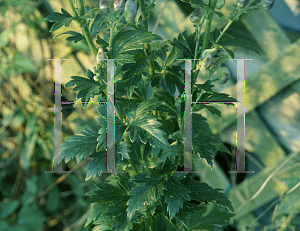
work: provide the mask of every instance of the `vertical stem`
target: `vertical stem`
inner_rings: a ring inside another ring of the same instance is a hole
[[[78,24],[79,26],[82,30],[84,34],[90,49],[95,57],[96,57],[98,52],[97,49],[94,44],[91,37],[88,29],[86,25],[77,18],[75,18],[75,20]],[[83,2],[82,0],[78,0],[79,9],[80,11],[80,15],[83,15],[84,13],[84,9]],[[78,15],[74,7],[73,2],[72,0],[69,0],[71,7],[76,17],[78,17]]]
[[[80,12],[80,16],[83,16],[84,14],[84,7],[83,0],[78,0],[78,5]]]
[[[114,25],[113,24],[111,29],[110,27],[110,34],[109,47],[111,47],[113,38],[114,29]]]
[[[148,24],[146,12],[144,1],[145,0],[139,0],[139,2],[141,9],[143,23],[143,27],[148,31]],[[154,71],[151,60],[148,60],[149,68],[150,75],[153,75],[154,73]],[[147,56],[149,53],[150,48],[148,44],[144,44],[144,47],[145,45]],[[157,116],[157,111],[155,110],[153,110],[153,115]]]
[[[69,0],[71,7],[76,17],[78,17],[78,15],[75,9],[73,2],[73,0]]]
[[[202,26],[205,18],[203,16],[203,19],[201,23],[200,22],[197,22],[197,30],[198,28],[197,35],[196,46],[195,51],[193,63],[192,70],[196,69],[195,68],[197,56],[197,54],[199,46],[201,33]],[[200,25],[198,24],[200,23]]]
[[[210,11],[206,17],[206,25],[204,39],[202,47],[202,53],[206,48],[207,46],[209,41],[210,27],[211,27],[212,19],[214,13],[212,10],[211,12]],[[211,7],[211,9],[214,10],[216,4],[216,0],[212,0]]]
[[[142,17],[143,23],[143,27],[147,28],[145,29],[148,30],[148,24],[146,12],[144,1],[145,0],[139,0],[139,4],[141,8]]]
[[[96,57],[98,52],[97,49],[94,44],[90,35],[88,28],[85,25],[81,27],[83,31],[86,38],[88,44],[90,48],[90,49],[95,57]]]

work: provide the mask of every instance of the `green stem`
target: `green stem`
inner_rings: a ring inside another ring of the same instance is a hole
[[[78,0],[78,5],[80,13],[80,16],[83,16],[84,14],[84,7],[83,0]]]
[[[78,5],[80,16],[84,15],[84,9],[83,0],[78,0],[77,3],[78,1]]]
[[[216,41],[217,44],[219,41],[225,33],[229,28],[233,22],[234,21],[229,20],[229,21],[219,36]]]
[[[209,40],[210,28],[211,28],[212,18],[214,13],[213,11],[215,7],[216,3],[217,0],[213,0],[211,6],[212,11],[207,14],[209,15],[206,15],[206,25],[204,39],[202,47],[202,53],[205,50],[208,44]]]
[[[88,29],[84,22],[80,21],[77,13],[73,4],[73,1],[71,0],[69,0],[71,7],[76,17],[74,20],[76,21],[83,32],[87,41],[88,45],[89,45],[90,49],[96,58],[98,52],[97,49],[94,44],[91,37]],[[79,5],[80,15],[83,15],[84,13],[84,8],[82,0],[78,0]]]
[[[194,104],[193,102],[192,111],[196,105],[196,104],[203,94],[204,92],[202,88],[201,91],[201,92],[198,96],[195,102]]]
[[[253,10],[257,8],[258,7],[260,7],[261,3],[256,6],[251,6],[251,7],[249,6],[245,8],[247,9],[244,9],[236,14],[231,21],[230,19],[229,21],[219,36],[216,41],[217,44],[219,41],[222,37],[232,24],[233,22],[238,20],[238,19],[243,13],[247,13],[249,10]],[[236,6],[233,11],[234,12],[236,8]]]
[[[86,38],[88,44],[90,48],[90,49],[95,57],[96,57],[98,52],[97,49],[94,44],[90,35],[88,28],[85,25],[82,27],[81,28],[83,31]]]
[[[143,26],[148,32],[148,24],[146,12],[144,1],[145,0],[139,0],[139,4],[141,8],[142,18],[143,22]],[[152,74],[153,76],[154,72],[153,66],[151,60],[147,60],[147,62],[149,65],[149,70],[151,76]],[[150,48],[148,44],[144,44],[144,45],[146,49],[146,53],[148,57],[149,53]],[[153,115],[157,116],[157,111],[155,110],[153,110]]]
[[[114,33],[114,25],[113,23],[112,28],[110,28],[111,32],[110,30],[110,38],[109,43],[109,47],[111,47]]]
[[[73,0],[69,0],[71,7],[76,17],[78,17],[78,15],[75,9],[73,2]]]
[[[148,32],[148,24],[146,12],[144,1],[145,0],[139,0],[139,4],[141,8],[142,17],[143,23],[143,27],[145,27]]]

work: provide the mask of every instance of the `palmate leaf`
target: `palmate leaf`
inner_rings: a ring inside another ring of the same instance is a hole
[[[130,151],[131,143],[129,142],[122,142],[116,145],[116,153],[120,153],[122,156],[123,157],[121,158],[130,159],[129,153]]]
[[[205,92],[202,96],[199,101],[204,102],[236,102],[238,101],[234,98],[229,96],[228,94],[215,92],[211,93]]]
[[[204,104],[198,104],[194,107],[193,112],[193,113],[199,111],[203,109],[205,109],[211,113],[212,115],[216,115],[221,118],[222,118],[222,116],[221,111],[214,107],[215,106],[211,106]]]
[[[172,45],[171,50],[166,59],[165,58],[164,67],[168,66],[172,66],[170,65],[173,64],[174,61],[178,58],[180,54],[179,49],[176,48],[178,47],[173,46]]]
[[[206,214],[207,207],[204,205],[198,205],[198,210],[194,211],[196,212],[191,215],[190,221],[188,226],[188,230],[192,231],[198,229],[202,230],[213,231],[218,230],[219,227],[222,226],[228,225],[229,221],[230,218],[234,216],[234,214],[226,212],[224,212],[217,208],[213,208],[208,214],[204,216],[204,214]]]
[[[124,114],[127,116],[128,122],[128,127],[129,137],[132,143],[134,142],[138,136],[143,136],[143,134],[140,134],[140,130],[147,132],[148,138],[149,143],[153,146],[158,146],[162,148],[169,149],[169,144],[165,136],[167,134],[159,128],[162,124],[158,122],[156,117],[149,115],[149,111],[158,106],[163,102],[156,100],[149,100],[141,103],[137,106],[135,103],[129,104],[129,108],[125,108]]]
[[[184,201],[183,204],[183,208],[179,208],[179,212],[177,213],[175,218],[174,219],[178,220],[183,223],[187,231],[190,223],[191,216],[195,211],[199,210],[199,206],[197,204],[191,203],[187,201]]]
[[[62,8],[61,7],[61,11],[62,13],[55,12],[46,17],[45,20],[52,22],[55,22],[52,26],[49,32],[52,32],[57,30],[63,26],[64,24],[67,28],[71,22],[75,17],[72,17],[67,11]]]
[[[213,161],[212,163],[213,158],[214,154],[213,152],[214,148],[213,142],[214,144],[216,141],[213,136],[212,132],[207,122],[206,123],[206,118],[199,114],[192,113],[192,118],[192,144],[194,152],[194,156],[197,155],[201,158],[204,158],[211,168],[212,168]]]
[[[169,214],[170,219],[173,219],[178,211],[179,211],[179,208],[183,208],[183,201],[186,200],[190,201],[190,190],[184,185],[176,178],[176,177],[172,176],[167,178],[164,182],[165,186],[166,186],[165,197],[165,202],[167,205],[167,210]]]
[[[190,195],[192,200],[195,200],[199,202],[203,202],[207,201],[210,202],[214,201],[219,205],[221,205],[227,208],[233,212],[234,212],[234,209],[230,201],[226,196],[226,195],[220,192],[223,189],[216,188],[214,189],[205,183],[201,183],[197,181],[193,180],[190,180],[186,185],[187,188],[191,191]]]
[[[211,93],[213,92],[212,88],[215,86],[211,84],[212,82],[211,80],[207,80],[204,84],[194,84],[196,85],[198,89],[204,90],[206,92],[211,92]]]
[[[161,182],[161,177],[159,176],[151,176],[151,178],[141,173],[139,175],[135,175],[132,179],[132,181],[138,184],[142,184],[135,187],[127,193],[134,196],[128,200],[127,205],[129,205],[127,209],[128,214],[127,215],[129,219],[130,220],[131,220],[135,212],[140,209],[147,205],[151,205],[160,200],[161,196],[163,193],[163,189]]]
[[[86,176],[85,181],[89,180],[89,179],[98,175],[100,176],[102,174],[99,172],[107,170],[106,169],[106,151],[107,150],[101,151],[91,154],[90,156],[91,158],[95,158],[89,164],[86,169],[87,169],[87,173]]]
[[[251,51],[255,51],[256,53],[260,55],[260,54],[257,49],[252,42],[244,39],[235,38],[235,37],[227,33],[220,39],[221,40],[217,43],[224,47],[230,46],[234,46],[243,48],[251,52]]]
[[[100,83],[89,78],[87,78],[76,76],[71,76],[72,80],[67,83],[66,83],[65,87],[71,87],[75,85],[77,86],[71,90],[74,91],[78,91],[76,98],[79,99],[81,98],[82,103],[82,107],[85,108],[87,105],[90,99],[91,98],[92,98],[101,91],[103,91],[107,86],[104,85],[100,86]]]
[[[150,82],[146,82],[143,78],[143,81],[140,81],[137,88],[135,90],[135,94],[140,101],[145,101],[150,100],[150,99],[153,95],[154,91],[153,87],[152,87]]]
[[[98,204],[95,203],[91,205],[89,214],[86,221],[85,226],[85,227],[92,223],[94,221],[105,211],[105,207],[99,204]]]
[[[88,203],[96,203],[103,204],[109,202],[114,202],[112,203],[121,202],[127,201],[130,197],[125,190],[113,186],[107,183],[98,183],[100,184],[96,184],[97,190],[91,191],[89,199],[85,202]]]
[[[94,19],[94,13],[95,11],[99,11],[99,8],[95,8],[93,7],[89,8],[89,6],[85,6],[84,12],[86,13],[82,16],[79,18],[90,19]]]
[[[112,44],[112,58],[118,58],[119,55],[127,51],[139,49],[143,48],[143,44],[145,43],[149,43],[153,40],[163,40],[160,36],[153,34],[149,31],[141,30],[130,30],[126,31],[121,31],[116,34],[113,39]]]
[[[197,114],[193,113],[192,116],[192,132],[193,138],[197,133],[201,133],[201,135],[203,135],[212,136],[212,132],[208,123],[207,124],[207,119],[200,114]]]
[[[167,90],[168,89],[172,95],[174,95],[176,90],[175,87],[176,86],[180,94],[183,92],[185,84],[184,81],[184,71],[178,66],[174,66],[170,67],[167,67],[165,77]]]
[[[170,42],[172,45],[182,50],[184,57],[191,59],[195,58],[194,57],[195,48],[196,42],[195,33],[194,33],[190,35],[189,36],[187,31],[183,31],[185,32],[179,34],[177,39],[175,38],[174,37],[173,42]]]
[[[95,152],[97,145],[98,132],[88,125],[84,126],[86,127],[81,127],[77,132],[76,130],[75,135],[70,136],[66,139],[63,141],[62,148],[56,153],[54,158],[53,161],[54,164],[60,163],[63,158],[65,157],[65,161],[66,163],[72,159],[72,158],[76,157],[77,164],[85,158],[91,153]]]
[[[178,156],[183,150],[183,146],[181,145],[171,145],[170,148],[170,150],[164,150],[163,148],[159,155],[159,159],[163,160],[164,162],[168,156],[169,159],[174,159],[174,157]]]
[[[92,221],[94,225],[97,225],[91,230],[94,231],[112,231],[114,230],[110,227],[112,222],[113,218],[112,216],[107,216],[102,214],[107,210],[107,206],[98,204],[92,204],[92,208],[91,210],[92,216],[88,218],[89,222],[91,222]],[[87,222],[86,225],[84,226],[87,226]],[[98,212],[98,216],[97,214]]]
[[[122,80],[125,81],[125,86],[127,95],[130,100],[132,96],[135,88],[136,87],[138,87],[139,83],[143,81],[142,76],[142,74],[145,74],[145,70],[147,70],[148,62],[147,64],[147,59],[146,55],[142,52],[138,50],[137,52],[136,50],[134,57],[134,61],[137,63],[127,63],[123,65],[122,70],[126,72],[123,75]]]
[[[195,155],[197,154],[200,158],[204,158],[208,164],[211,168],[212,170],[214,151],[213,153],[214,148],[213,141],[212,141],[210,136],[201,136],[198,134],[196,134],[192,139],[192,146],[194,151],[194,155]]]
[[[66,31],[68,32],[64,32],[57,35],[52,38],[55,38],[61,35],[66,34],[70,34],[74,36],[71,36],[65,39],[67,41],[74,41],[74,43],[76,43],[82,40],[85,40],[85,37],[81,34],[77,32],[73,31]]]
[[[150,50],[148,59],[153,60],[157,60],[157,58],[161,58],[159,59],[164,60],[166,59],[166,53],[168,50],[168,42],[166,41],[164,42],[152,42],[150,46]]]
[[[113,219],[111,225],[114,229],[116,231],[128,231],[132,230],[133,226],[133,222],[128,219],[126,210],[128,206],[127,207],[125,203],[117,203],[117,204],[109,206],[107,210],[103,213],[103,215],[113,217]]]
[[[176,91],[176,86],[180,94],[183,92],[184,88],[184,71],[178,66],[173,66],[171,67],[166,67],[165,71],[164,71],[161,73],[156,73],[150,76],[151,86],[153,87],[158,86],[156,87],[160,88],[160,85],[164,77],[166,83],[166,87],[167,91],[169,91],[171,95],[174,95]]]
[[[90,32],[90,36],[91,36],[100,32],[105,28],[105,25],[101,22],[103,22],[103,15],[99,14],[98,13],[92,24],[89,31]]]

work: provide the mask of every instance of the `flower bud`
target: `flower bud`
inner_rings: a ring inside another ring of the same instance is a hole
[[[103,58],[104,60],[104,52],[103,48],[100,47],[98,51],[96,59],[97,59],[97,63],[99,63]]]
[[[202,63],[201,70],[205,70],[209,68],[211,66],[212,62],[213,55],[212,53],[208,53],[206,57],[205,58]]]
[[[225,61],[223,60],[225,56],[223,55],[220,56],[212,60],[212,63],[210,69],[214,69],[218,67],[221,62],[221,61]],[[226,59],[228,56],[227,54]]]
[[[102,11],[103,10],[104,13],[108,13],[109,1],[110,0],[100,0],[99,5],[99,7]]]
[[[221,73],[219,77],[219,82],[222,84],[224,84],[229,80],[230,76],[230,72],[228,68],[227,67],[223,67],[221,71]]]
[[[213,60],[213,58],[215,54],[218,50],[218,49],[216,46],[215,48],[209,49],[203,50],[205,51],[201,54],[201,58],[205,58],[204,59],[201,64],[201,69],[199,70],[204,70],[208,69],[211,65]]]
[[[114,10],[120,12],[121,14],[124,9],[125,4],[124,0],[116,0],[114,3]]]
[[[215,7],[220,10],[225,4],[225,0],[217,0]]]
[[[135,3],[131,0],[127,0],[126,5],[125,3],[125,7],[124,16],[127,22],[132,23],[134,20],[136,16],[137,12],[137,8]]]
[[[265,10],[269,10],[274,6],[275,0],[263,0],[262,2],[262,6]]]
[[[191,15],[190,20],[192,23],[196,23],[200,21],[204,14],[205,13],[203,9],[201,8],[197,8],[197,9],[193,11]]]
[[[241,8],[243,8],[249,4],[249,0],[238,0],[237,2],[237,6]]]

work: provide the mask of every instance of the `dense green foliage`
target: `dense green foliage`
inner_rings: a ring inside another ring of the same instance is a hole
[[[234,5],[233,12],[230,16],[228,26],[222,31],[215,29],[210,32],[213,13],[222,19],[222,13],[214,11],[216,3],[220,9],[224,4],[215,0],[204,2],[197,0],[183,0],[206,13],[202,20],[191,20],[195,23],[195,32],[191,34],[184,31],[171,41],[165,41],[159,36],[148,31],[147,21],[156,2],[139,0],[138,3],[141,13],[133,20],[136,14],[136,4],[129,0],[126,4],[124,14],[114,10],[112,2],[107,1],[108,11],[86,6],[79,0],[75,4],[71,1],[73,16],[62,8],[60,13],[50,14],[46,19],[54,23],[50,31],[55,31],[64,25],[68,27],[71,21],[75,20],[82,30],[82,34],[72,31],[61,33],[73,35],[65,40],[77,42],[85,38],[95,57],[100,48],[102,56],[108,59],[122,59],[115,62],[115,139],[116,169],[124,173],[113,174],[109,182],[96,184],[96,189],[89,193],[87,202],[93,204],[87,223],[96,225],[92,230],[192,230],[197,229],[214,230],[218,227],[226,225],[232,215],[226,208],[234,212],[231,203],[218,188],[213,189],[209,185],[193,180],[188,173],[176,173],[178,166],[183,167],[184,145],[184,71],[178,64],[177,59],[193,59],[192,72],[192,101],[201,102],[237,102],[226,94],[215,92],[213,83],[219,80],[222,84],[228,80],[230,73],[224,78],[224,69],[218,78],[211,78],[214,73],[221,70],[223,63],[235,56],[228,46],[240,46],[250,51],[254,49],[251,43],[245,40],[237,39],[226,33],[227,28],[243,14],[259,8],[260,5],[245,7],[241,9]],[[64,141],[61,151],[61,158],[54,158],[54,164],[59,163],[64,157],[66,162],[75,157],[78,163],[89,156],[93,158],[88,167],[86,179],[99,175],[106,169],[107,106],[99,101],[107,101],[106,84],[107,63],[105,60],[98,60],[97,66],[92,70],[87,70],[86,77],[72,76],[66,87],[77,86],[72,90],[77,92],[77,99],[81,99],[84,109],[92,97],[98,96],[99,105],[97,109],[99,127],[85,126]],[[192,137],[193,158],[204,158],[209,166],[213,166],[213,149],[226,150],[225,146],[211,131],[204,116],[195,113],[205,108],[210,112],[221,117],[221,112],[212,106],[195,104],[192,111]],[[207,81],[203,84],[195,84],[200,70],[206,70]],[[102,38],[97,34],[97,48],[90,37],[108,28],[108,33]],[[208,213],[206,202],[215,203]],[[205,18],[206,24],[205,33],[200,33]],[[161,82],[165,80],[166,88],[161,87]],[[175,97],[176,88],[180,96]],[[101,1],[100,6],[106,9]]]

